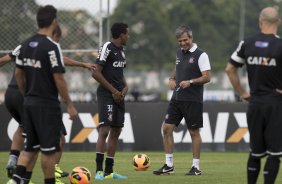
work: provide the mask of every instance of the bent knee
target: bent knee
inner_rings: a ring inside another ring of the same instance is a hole
[[[174,129],[175,125],[164,123],[162,128],[163,132],[164,135],[168,135],[172,134],[172,133]]]

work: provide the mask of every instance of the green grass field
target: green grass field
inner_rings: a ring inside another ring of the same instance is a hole
[[[203,152],[201,156],[201,164],[202,176],[185,176],[184,174],[187,172],[191,165],[191,152],[182,152],[174,153],[174,157],[175,173],[170,175],[158,176],[153,175],[152,171],[162,166],[164,162],[164,154],[161,152],[144,152],[150,157],[151,165],[147,171],[134,171],[131,162],[133,156],[139,152],[117,152],[115,160],[115,171],[120,173],[129,177],[127,180],[108,180],[100,181],[92,180],[92,183],[108,184],[112,183],[149,184],[180,184],[184,183],[195,184],[242,184],[246,183],[246,162],[248,154],[246,153],[235,153],[227,152],[229,153],[215,152]],[[61,168],[67,171],[71,171],[76,166],[86,166],[94,175],[95,169],[95,152],[65,152],[60,163]],[[0,152],[0,166],[1,170],[0,175],[0,184],[5,184],[7,180],[5,169],[9,152]],[[43,184],[43,177],[40,165],[38,163],[33,173],[32,181],[37,184]],[[276,183],[282,183],[282,173],[281,169],[276,181]],[[259,178],[258,184],[263,183],[262,172]],[[69,184],[68,178],[63,178],[62,181]],[[263,160],[263,164],[265,160]]]

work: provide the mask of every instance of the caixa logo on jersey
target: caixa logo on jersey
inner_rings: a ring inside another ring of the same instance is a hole
[[[63,122],[65,126],[67,133],[68,134],[64,137],[66,138],[66,143],[85,143],[83,142],[95,143],[97,142],[98,134],[97,128],[98,124],[98,114],[95,114],[94,116],[90,113],[79,113],[79,120],[75,120],[73,123],[73,121],[69,119],[69,115],[67,113],[63,113]],[[125,124],[123,129],[119,138],[123,143],[133,143],[135,142],[134,137],[131,120],[130,114],[129,113],[125,113]],[[18,123],[13,119],[11,119],[8,126],[8,135],[11,140],[18,125]]]
[[[245,112],[236,112],[232,113],[226,112],[218,112],[215,122],[210,122],[210,118],[208,113],[203,113],[203,127],[200,131],[202,139],[202,143],[238,143],[243,140],[245,143],[249,143],[249,133],[247,127],[247,121]],[[189,132],[186,127],[185,121],[186,120],[182,119],[181,124],[175,130],[173,134],[175,144],[176,143],[192,143],[191,138]]]
[[[125,68],[126,66],[126,61],[117,61],[113,62],[113,64],[114,67],[118,67]]]

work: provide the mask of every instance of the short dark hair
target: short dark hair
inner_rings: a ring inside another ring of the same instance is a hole
[[[52,21],[56,18],[57,14],[57,9],[51,5],[45,5],[47,6],[39,7],[37,14],[37,23],[39,28],[43,28],[48,27],[52,24]]]
[[[111,28],[112,37],[115,39],[119,38],[119,37],[122,33],[126,34],[128,30],[127,31],[128,25],[124,23],[114,23]]]

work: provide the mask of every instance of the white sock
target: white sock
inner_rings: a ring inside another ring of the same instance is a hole
[[[166,162],[167,166],[172,167],[173,165],[173,154],[165,154],[166,160]]]
[[[192,166],[193,166],[197,168],[199,171],[200,169],[199,165],[200,163],[200,159],[193,159],[192,163],[193,161]]]
[[[8,164],[9,165],[15,166],[17,163],[17,161],[18,157],[14,155],[10,155],[9,157]]]

